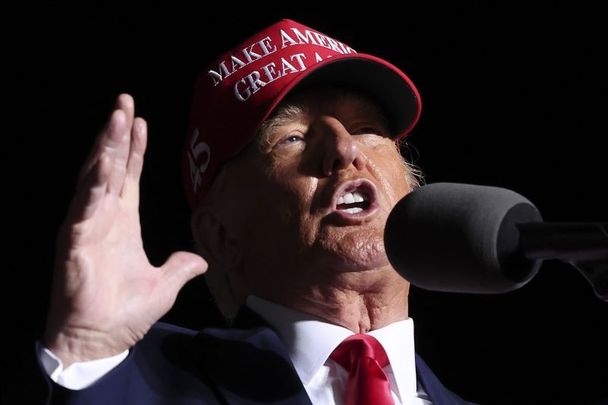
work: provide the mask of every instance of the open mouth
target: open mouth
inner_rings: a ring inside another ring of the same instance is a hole
[[[334,205],[334,212],[343,217],[360,218],[370,215],[377,210],[378,206],[376,191],[374,184],[364,178],[344,183],[338,187],[333,196]]]
[[[369,208],[370,204],[369,201],[369,197],[360,191],[357,190],[353,192],[347,192],[339,197],[337,201],[336,208],[338,210],[340,210],[350,214],[355,214],[363,211]]]

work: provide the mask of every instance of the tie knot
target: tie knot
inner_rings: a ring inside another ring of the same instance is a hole
[[[373,359],[378,362],[378,365],[382,368],[386,367],[389,363],[387,355],[379,341],[371,335],[363,334],[355,334],[342,341],[329,357],[347,370],[351,370],[357,363],[360,359],[367,358]]]

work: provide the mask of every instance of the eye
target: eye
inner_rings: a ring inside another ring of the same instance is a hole
[[[370,127],[365,127],[356,131],[355,134],[376,134],[377,132],[374,128]]]
[[[353,132],[352,130],[352,135],[378,135],[383,136],[385,133],[385,131],[378,127],[372,126],[363,126],[358,128],[356,128]]]
[[[295,134],[290,134],[282,140],[281,139],[280,144],[288,145],[289,144],[293,144],[304,141],[304,140],[303,136]]]

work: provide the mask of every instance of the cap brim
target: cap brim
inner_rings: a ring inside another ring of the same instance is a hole
[[[379,104],[387,115],[395,139],[403,138],[408,134],[418,121],[421,111],[421,99],[418,91],[411,80],[399,69],[387,62],[371,55],[361,54],[355,54],[340,58],[330,59],[316,65],[301,77],[291,83],[273,103],[272,110],[291,92],[314,85],[323,85],[342,86],[356,89],[363,92]]]

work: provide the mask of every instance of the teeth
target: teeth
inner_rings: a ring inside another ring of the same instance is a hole
[[[338,198],[337,205],[346,204],[350,204],[355,203],[362,202],[366,201],[362,194],[356,191],[352,193],[346,193]]]
[[[344,210],[342,210],[350,214],[355,214],[363,211],[364,210],[360,207],[355,207],[351,208],[348,208]]]

